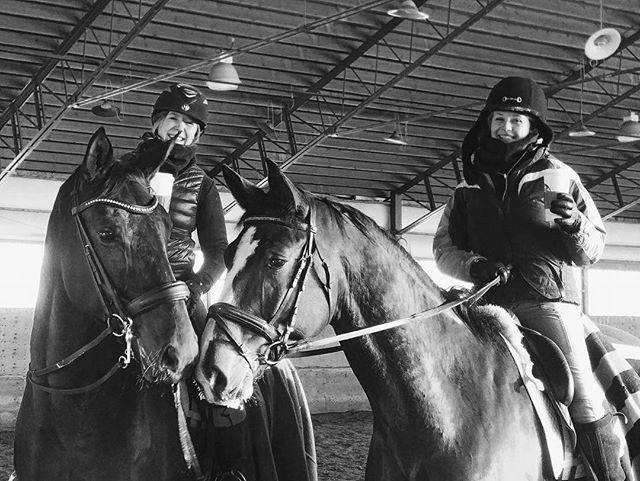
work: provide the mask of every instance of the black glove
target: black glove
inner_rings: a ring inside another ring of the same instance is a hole
[[[187,308],[189,316],[193,317],[197,304],[201,301],[201,297],[204,293],[202,283],[194,279],[188,279],[186,283],[190,291],[190,295],[186,302],[187,302]]]
[[[580,222],[580,213],[576,203],[570,195],[565,193],[558,193],[556,199],[551,202],[550,211],[555,214],[561,216],[553,221],[566,233],[571,234],[575,233],[579,230]]]
[[[510,272],[510,269],[501,262],[495,262],[484,259],[480,259],[472,263],[470,267],[470,274],[473,279],[479,283],[486,283],[491,281],[500,276],[500,285],[504,285],[508,280]]]

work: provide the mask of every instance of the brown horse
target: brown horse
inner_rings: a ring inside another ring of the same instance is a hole
[[[295,187],[273,163],[269,163],[269,190],[268,194],[229,170],[224,175],[236,200],[246,211],[242,221],[243,229],[228,251],[228,275],[220,303],[212,307],[213,314],[200,341],[201,354],[196,373],[209,401],[227,404],[250,397],[254,379],[284,353],[283,345],[290,340],[313,338],[330,322],[337,334],[402,318],[441,305],[445,300],[441,291],[408,253],[370,219],[354,209],[321,196],[308,194]],[[371,404],[374,423],[365,479],[382,481],[543,480],[543,452],[535,414],[525,389],[517,389],[519,376],[516,365],[496,332],[473,325],[449,309],[425,321],[343,342],[342,347]],[[496,308],[496,318],[507,313]]]
[[[197,357],[198,343],[186,310],[187,286],[175,281],[166,253],[166,244],[170,229],[169,217],[150,190],[149,179],[159,168],[163,155],[140,159],[128,163],[114,160],[110,143],[101,127],[90,139],[83,163],[60,188],[48,225],[43,266],[31,340],[30,368],[16,426],[14,464],[19,481],[134,480],[173,481],[190,478],[181,449],[171,386],[187,374]]]

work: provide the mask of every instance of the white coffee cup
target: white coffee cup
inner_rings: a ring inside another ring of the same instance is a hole
[[[553,221],[560,216],[551,212],[550,208],[552,201],[557,199],[557,194],[562,193],[568,194],[570,190],[570,178],[564,170],[565,169],[549,169],[544,171],[543,175],[545,187],[544,194],[545,220],[552,228],[558,225]]]
[[[158,200],[168,213],[170,205],[174,180],[174,176],[170,173],[158,172],[150,181],[150,185]]]

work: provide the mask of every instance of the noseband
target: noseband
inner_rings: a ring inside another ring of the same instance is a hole
[[[97,289],[103,310],[106,328],[92,341],[61,361],[41,369],[30,369],[27,375],[29,382],[45,391],[66,394],[76,394],[90,391],[102,384],[118,370],[126,368],[132,360],[133,318],[162,304],[185,301],[190,295],[189,287],[182,281],[169,282],[153,288],[125,304],[121,300],[93,246],[80,214],[91,207],[100,204],[106,204],[126,211],[133,214],[148,215],[158,207],[158,199],[154,196],[150,204],[145,206],[129,204],[115,199],[101,197],[89,200],[78,205],[78,181],[72,194],[72,215],[75,221],[77,233],[82,243],[83,251]],[[34,377],[40,377],[61,369],[72,363],[100,343],[110,335],[125,338],[125,350],[116,363],[108,373],[90,385],[77,388],[52,388],[34,381]]]
[[[227,303],[217,303],[210,306],[209,317],[214,319],[228,339],[253,370],[251,363],[241,343],[234,338],[225,323],[231,322],[246,328],[261,336],[269,343],[265,351],[259,358],[260,364],[275,365],[287,354],[289,336],[295,331],[297,320],[297,312],[301,294],[304,290],[308,272],[314,267],[314,255],[318,256],[324,271],[326,281],[323,283],[315,270],[326,298],[331,316],[331,283],[329,267],[319,252],[315,237],[316,233],[313,205],[310,201],[307,223],[292,223],[277,217],[259,216],[248,217],[243,221],[245,225],[261,223],[276,223],[295,230],[300,230],[306,233],[306,238],[298,262],[298,267],[285,294],[282,298],[270,320],[266,320]],[[284,321],[285,328],[281,333],[276,327],[276,323]],[[285,313],[286,306],[291,306],[289,311]]]

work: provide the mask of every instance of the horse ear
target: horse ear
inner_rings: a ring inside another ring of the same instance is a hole
[[[270,193],[278,202],[284,208],[293,210],[298,213],[304,215],[306,212],[307,201],[305,196],[282,172],[278,165],[273,161],[266,159],[270,189]]]
[[[253,207],[257,207],[264,204],[266,197],[265,192],[254,184],[244,178],[227,166],[223,164],[223,176],[227,185],[233,196],[241,207],[246,211],[250,210]]]
[[[85,155],[83,162],[81,166],[83,174],[91,181],[102,175],[114,161],[113,156],[113,150],[110,142],[103,127],[100,127],[93,135],[90,140]]]

